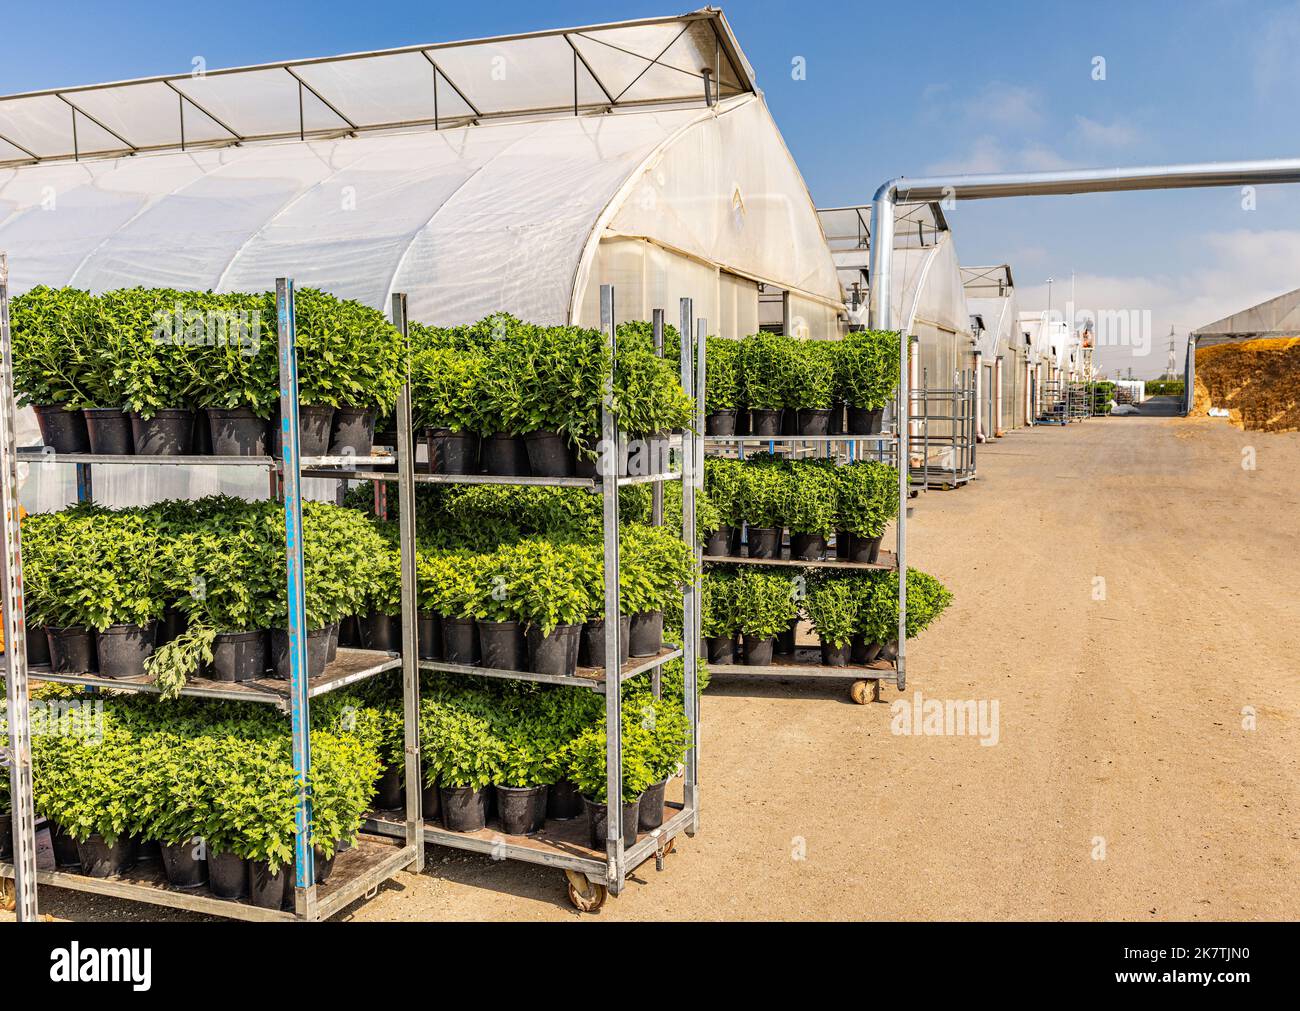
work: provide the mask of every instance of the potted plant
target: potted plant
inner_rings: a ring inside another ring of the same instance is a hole
[[[704,555],[711,557],[738,557],[741,529],[744,522],[744,512],[741,492],[744,480],[745,465],[742,461],[723,458],[709,457],[704,460],[704,495],[718,512],[718,525],[710,534],[704,545]]]
[[[478,474],[480,438],[489,424],[483,391],[486,360],[483,356],[444,348],[431,348],[415,354],[412,359],[411,386],[415,428],[424,432],[431,472],[437,474]]]
[[[783,409],[787,406],[791,387],[799,367],[794,339],[777,334],[761,333],[747,338],[743,344],[742,357],[743,377],[746,399],[751,415],[751,434],[755,436],[775,436],[781,434]]]
[[[264,294],[232,293],[207,297],[215,330],[201,357],[204,380],[195,402],[206,411],[213,455],[270,455],[271,419],[279,405],[279,374],[277,320],[273,297]]]
[[[835,342],[807,339],[794,341],[794,366],[791,373],[786,406],[798,410],[796,435],[823,436],[828,435],[830,418],[835,398]]]
[[[639,801],[639,830],[653,831],[662,827],[665,811],[665,791],[668,780],[681,770],[684,754],[690,742],[689,726],[682,704],[645,694],[634,702],[629,700],[626,712],[647,734],[644,757],[646,776],[650,781]]]
[[[548,764],[543,741],[542,728],[527,722],[514,724],[500,736],[502,746],[498,778],[495,784],[498,814],[503,832],[508,835],[533,835],[543,827],[546,815],[548,788],[553,772]]]
[[[505,554],[508,581],[518,613],[527,626],[528,671],[540,674],[571,676],[576,672],[583,625],[595,609],[584,569],[590,571],[591,551],[581,546],[559,545],[537,538],[523,541]]]
[[[426,761],[426,772],[431,782],[439,783],[440,807],[444,825],[449,831],[468,832],[480,830],[486,826],[487,809],[485,792],[492,783],[500,778],[501,743],[492,732],[488,720],[449,707],[433,705],[422,711],[421,732]]]
[[[58,453],[83,453],[91,451],[81,406],[90,400],[80,386],[79,357],[86,344],[81,335],[93,325],[96,302],[89,293],[72,288],[54,289],[39,285],[11,300],[13,386],[18,406],[33,406],[40,427],[42,442]]]
[[[776,636],[787,630],[798,615],[794,582],[787,577],[755,569],[742,571],[737,580],[735,605],[742,642],[744,664],[754,666],[771,665]]]
[[[707,647],[707,660],[709,664],[733,664],[740,625],[736,604],[737,578],[733,572],[715,571],[708,572],[701,585],[701,633]]]
[[[828,579],[817,582],[808,594],[804,606],[821,643],[821,663],[826,666],[843,667],[849,663],[852,640],[859,627],[859,615],[862,599],[852,580]]]
[[[691,549],[667,527],[637,526],[627,527],[620,535],[620,610],[630,615],[630,650],[633,657],[655,656],[663,649],[664,606],[679,593],[682,585],[693,578],[695,568]]]
[[[767,559],[780,558],[786,510],[794,496],[793,481],[788,466],[783,462],[766,463],[750,462],[744,469],[739,495],[741,508],[747,524],[748,556],[752,558]]]
[[[863,330],[847,334],[840,340],[836,358],[836,382],[840,397],[848,406],[848,434],[853,435],[867,435],[880,434],[884,406],[889,400],[898,384],[900,372],[899,348],[900,336],[896,332]]]
[[[866,642],[882,644],[881,654],[882,659],[896,659],[899,619],[898,599],[899,581],[897,571],[891,571],[875,582],[874,589],[861,612],[860,629]],[[907,600],[906,635],[909,640],[924,631],[945,611],[953,599],[951,593],[937,578],[909,567],[907,577]]]
[[[835,532],[837,521],[837,499],[836,466],[832,460],[810,460],[793,463],[790,468],[790,479],[786,486],[787,500],[782,510],[786,524],[790,529],[791,558],[812,561],[824,559],[826,555],[827,538]]]
[[[527,561],[535,547],[516,545],[484,557],[475,567],[476,581],[467,603],[468,611],[477,622],[482,666],[495,670],[520,671],[526,668],[528,657],[527,641],[523,616],[526,595],[537,590],[530,583]]]
[[[844,558],[855,563],[875,563],[878,559],[881,544],[886,525],[898,512],[898,472],[893,466],[878,461],[860,461],[842,466],[835,472],[838,534],[851,536],[850,547]]]
[[[705,389],[706,435],[731,436],[736,434],[736,420],[741,386],[743,342],[719,337],[709,337],[706,344],[706,374]]]
[[[577,786],[582,796],[588,818],[591,849],[603,850],[607,842],[608,811],[606,749],[605,729],[603,723],[587,730],[574,739],[569,748],[568,776]],[[625,847],[635,845],[639,830],[641,797],[651,782],[651,771],[646,759],[649,749],[649,734],[637,722],[624,719],[622,764],[623,768],[622,811],[623,843]]]

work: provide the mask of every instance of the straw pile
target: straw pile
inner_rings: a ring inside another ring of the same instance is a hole
[[[1193,415],[1206,415],[1211,407],[1228,409],[1232,423],[1245,430],[1279,432],[1300,430],[1300,337],[1260,339],[1236,343],[1226,343],[1198,349],[1196,355]]]

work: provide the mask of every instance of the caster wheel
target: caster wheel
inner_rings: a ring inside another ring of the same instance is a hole
[[[6,878],[0,878],[0,910],[8,912],[14,912],[16,908],[16,892],[12,881]]]
[[[851,687],[850,694],[853,701],[860,705],[867,705],[876,700],[878,682],[864,681],[856,681]]]
[[[568,897],[571,904],[580,912],[589,913],[598,912],[606,902],[609,893],[606,886],[589,881],[586,876],[573,871],[566,871]]]

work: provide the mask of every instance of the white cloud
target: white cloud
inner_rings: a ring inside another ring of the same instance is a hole
[[[966,118],[972,123],[982,125],[991,124],[1002,127],[1027,131],[1037,128],[1044,120],[1041,94],[1035,89],[1027,86],[993,81],[965,105]]]
[[[1082,144],[1091,147],[1119,148],[1131,146],[1139,140],[1141,135],[1134,127],[1120,119],[1107,125],[1083,116],[1076,116],[1075,120],[1077,137]]]
[[[1050,171],[1079,166],[1067,158],[1038,142],[1010,144],[992,135],[982,135],[973,141],[965,153],[953,158],[928,165],[925,171],[932,175],[991,173],[1014,171]]]

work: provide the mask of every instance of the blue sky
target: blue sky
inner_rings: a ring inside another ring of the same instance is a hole
[[[1068,3],[785,3],[739,0],[723,5],[816,202],[823,205],[864,202],[882,180],[896,175],[1295,156],[1300,74],[1300,2],[1207,0]],[[950,215],[963,263],[1011,262],[1026,310],[1043,307],[1045,278],[1055,276],[1058,306],[1074,270],[1080,306],[1151,310],[1158,348],[1133,363],[1111,351],[1106,364],[1144,375],[1162,371],[1170,325],[1180,333],[1300,284],[1300,194],[1294,187],[1261,188],[1248,212],[1238,190],[1105,195],[961,204]],[[0,93],[188,70],[196,54],[215,67],[673,13],[689,5],[613,2],[449,4],[392,2],[248,3],[11,3],[5,13],[6,35],[25,44],[7,47],[0,69]],[[806,60],[807,80],[791,79],[794,58]],[[1093,80],[1094,58],[1105,58],[1105,81]]]

